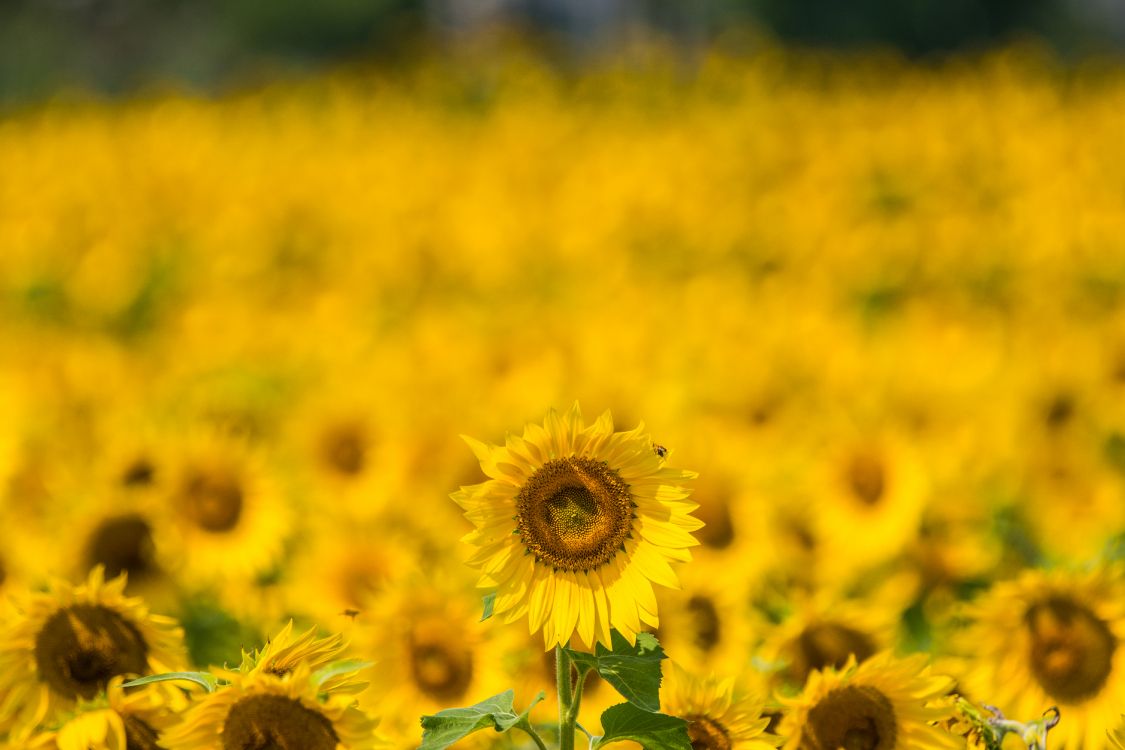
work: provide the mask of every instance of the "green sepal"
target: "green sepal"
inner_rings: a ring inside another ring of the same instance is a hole
[[[646,712],[630,702],[609,707],[601,716],[601,721],[605,734],[592,742],[591,750],[599,750],[604,746],[617,741],[630,740],[637,742],[647,750],[692,750],[692,744],[687,730],[688,722],[679,718],[660,713]]]
[[[491,618],[493,614],[496,596],[496,592],[492,592],[482,596],[483,611],[479,622],[483,622]]]
[[[122,684],[123,688],[142,686],[148,684],[165,681],[189,681],[200,685],[209,693],[213,693],[221,686],[230,684],[208,672],[169,672],[135,679]]]
[[[442,750],[470,734],[489,727],[499,733],[505,732],[515,726],[526,723],[528,714],[533,707],[546,697],[542,691],[522,713],[516,714],[513,706],[514,690],[507,690],[470,707],[447,709],[420,718],[423,731],[422,742],[417,750]]]
[[[566,649],[571,660],[582,671],[594,670],[632,704],[645,711],[653,713],[660,711],[659,692],[661,681],[661,662],[666,656],[656,637],[648,633],[639,633],[633,646],[624,637],[614,629],[611,633],[612,649],[607,649],[600,642],[596,645],[594,654]]]

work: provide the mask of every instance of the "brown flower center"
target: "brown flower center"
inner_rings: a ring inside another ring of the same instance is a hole
[[[131,582],[155,572],[155,550],[150,526],[140,515],[129,514],[106,519],[96,528],[88,541],[86,559],[88,569],[100,564],[104,566],[107,578],[115,577],[124,571],[129,574]]]
[[[694,626],[693,642],[696,647],[705,652],[712,650],[720,641],[722,632],[720,619],[713,601],[708,596],[694,595],[688,601],[686,607],[692,617]]]
[[[847,483],[854,497],[867,506],[875,506],[884,496],[886,489],[886,472],[882,461],[875,455],[864,452],[853,456],[847,467],[846,475]]]
[[[181,506],[190,520],[201,528],[208,532],[219,533],[229,531],[237,526],[243,509],[243,492],[237,477],[230,471],[213,469],[192,471],[187,476],[181,487]]]
[[[1079,703],[1097,694],[1105,684],[1112,668],[1112,657],[1116,647],[1116,639],[1106,623],[1085,608],[1067,599],[1055,597],[1029,607],[1024,619],[1031,636],[1030,657],[1031,669],[1039,683],[1052,697],[1064,702]]]
[[[791,680],[796,683],[803,684],[812,670],[822,670],[827,667],[842,668],[849,657],[854,655],[858,663],[874,655],[876,648],[870,637],[855,629],[836,623],[816,623],[804,629],[791,647],[790,664],[787,671]]]
[[[122,473],[120,479],[122,486],[133,488],[145,487],[152,484],[155,476],[155,468],[147,458],[143,457],[139,457],[132,462],[128,464]]]
[[[411,634],[409,643],[412,675],[415,683],[422,692],[440,701],[451,701],[460,699],[469,689],[474,674],[474,667],[472,651],[462,646],[453,638],[437,638],[437,628],[432,633],[420,628]]]
[[[517,495],[517,516],[518,530],[527,549],[540,561],[553,568],[573,571],[594,569],[611,560],[618,552],[631,531],[634,506],[628,484],[605,463],[586,457],[571,456],[546,462],[530,478]]]
[[[340,424],[328,430],[322,437],[320,448],[320,457],[324,464],[331,470],[346,477],[353,477],[362,473],[365,467],[368,449],[368,440],[361,426],[353,424]]]
[[[731,750],[732,742],[728,733],[722,725],[709,717],[697,715],[691,715],[683,718],[688,721],[688,734],[693,750]]]
[[[848,685],[831,691],[810,710],[806,727],[803,736],[802,748],[810,750],[891,750],[895,747],[897,726],[893,706],[884,694],[871,686]]]
[[[113,610],[97,605],[75,604],[59,610],[46,621],[36,637],[34,653],[39,676],[54,692],[65,697],[91,699],[105,688],[109,680],[116,675],[141,675],[147,671],[147,645],[134,625]]]
[[[157,742],[159,737],[158,732],[147,723],[132,715],[124,714],[122,718],[126,736],[126,750],[161,750]]]
[[[221,736],[223,750],[336,750],[339,740],[330,720],[322,714],[304,705],[300,701],[281,695],[263,694],[242,698],[232,706],[223,725]]]

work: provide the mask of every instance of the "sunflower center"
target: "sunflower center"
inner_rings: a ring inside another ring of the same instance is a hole
[[[1064,598],[1052,598],[1031,607],[1024,616],[1031,635],[1031,649],[1030,660],[1033,673],[1044,689],[1053,697],[1061,701],[1077,703],[1096,695],[1104,685],[1112,669],[1111,662],[1116,646],[1116,640],[1106,623],[1082,606]]]
[[[869,636],[857,630],[835,623],[817,623],[805,628],[795,641],[789,673],[795,682],[804,683],[811,671],[822,670],[827,667],[840,668],[846,663],[849,656],[854,656],[860,663],[875,653],[876,648]]]
[[[440,701],[456,700],[465,694],[469,688],[472,680],[474,668],[471,650],[459,647],[453,640],[447,641],[420,637],[414,634],[410,647],[411,668],[414,681],[421,691]]]
[[[147,458],[139,457],[127,465],[120,478],[121,486],[130,487],[142,487],[152,484],[155,474],[155,468]]]
[[[116,675],[145,674],[147,667],[147,645],[136,628],[116,612],[98,605],[75,604],[59,610],[46,621],[36,637],[34,654],[39,677],[56,693],[65,697],[91,699],[106,687],[109,680]]]
[[[732,746],[730,736],[723,726],[709,717],[697,715],[683,717],[689,722],[687,727],[690,741],[693,750],[730,750]]]
[[[631,530],[633,503],[628,484],[605,463],[586,457],[571,456],[546,462],[530,478],[517,495],[518,530],[527,549],[540,561],[557,569],[570,570],[590,570],[610,561],[618,552]]]
[[[216,533],[229,531],[237,525],[243,509],[243,493],[236,476],[230,473],[221,471],[197,471],[188,476],[182,487],[182,505],[185,512],[191,520],[204,530]]]
[[[360,428],[354,425],[340,425],[326,432],[322,439],[320,449],[321,459],[328,468],[337,473],[349,477],[358,475],[365,469],[368,445],[365,436]]]
[[[133,581],[155,571],[153,538],[149,524],[140,515],[130,514],[107,519],[102,522],[93,533],[87,545],[87,567],[91,568],[97,565],[104,565],[107,578],[115,577],[125,571]]]
[[[695,646],[706,653],[711,650],[719,643],[721,636],[721,623],[715,605],[709,597],[695,595],[690,598],[687,604],[687,609],[694,621],[693,641]]]
[[[886,487],[886,478],[883,463],[875,456],[868,453],[860,453],[852,457],[847,469],[847,483],[854,497],[867,506],[874,506],[883,498]]]
[[[892,704],[884,694],[870,686],[849,685],[831,691],[810,710],[808,721],[808,734],[810,743],[815,750],[893,750],[896,740],[896,721]]]
[[[330,720],[319,712],[307,707],[297,700],[280,695],[252,695],[240,700],[231,707],[222,729],[222,750],[335,750],[339,740]]]
[[[159,737],[158,732],[147,723],[132,715],[124,714],[122,718],[126,736],[126,750],[161,750],[157,742]]]

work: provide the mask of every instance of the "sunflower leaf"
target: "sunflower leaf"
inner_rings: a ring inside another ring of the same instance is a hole
[[[123,683],[122,687],[137,687],[156,682],[177,680],[190,681],[202,686],[209,693],[215,692],[218,687],[229,683],[208,672],[170,672],[139,678]]]
[[[666,656],[656,637],[648,633],[638,633],[635,644],[631,644],[615,630],[611,632],[612,648],[608,649],[599,643],[593,654],[567,649],[569,657],[580,670],[593,669],[632,704],[645,711],[654,713],[660,711],[659,692],[661,681],[661,670],[660,663]]]
[[[631,740],[641,744],[647,750],[690,750],[692,746],[687,730],[688,724],[685,720],[664,714],[644,711],[631,703],[623,703],[611,707],[602,713],[601,720],[605,734],[592,742],[592,750],[597,750],[610,743],[625,740]]]
[[[479,621],[483,622],[492,617],[496,598],[496,592],[492,592],[482,596],[483,610],[482,616]]]
[[[528,712],[546,696],[542,691],[522,713],[517,714],[513,706],[514,690],[507,690],[470,707],[447,709],[420,718],[423,731],[422,743],[417,750],[442,750],[471,733],[490,728],[497,732],[504,732],[515,726],[526,723]]]

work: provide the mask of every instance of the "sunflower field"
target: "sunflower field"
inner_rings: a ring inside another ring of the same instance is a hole
[[[694,67],[662,53],[566,73],[525,55],[423,63],[399,72],[346,69],[211,97],[166,91],[109,101],[73,98],[6,111],[0,125],[0,743],[43,750],[467,748],[598,748],[619,741],[654,750],[872,750],[1125,747],[1125,69],[1104,63],[1065,67],[1027,47],[935,64],[766,50],[746,60],[713,56]]]

